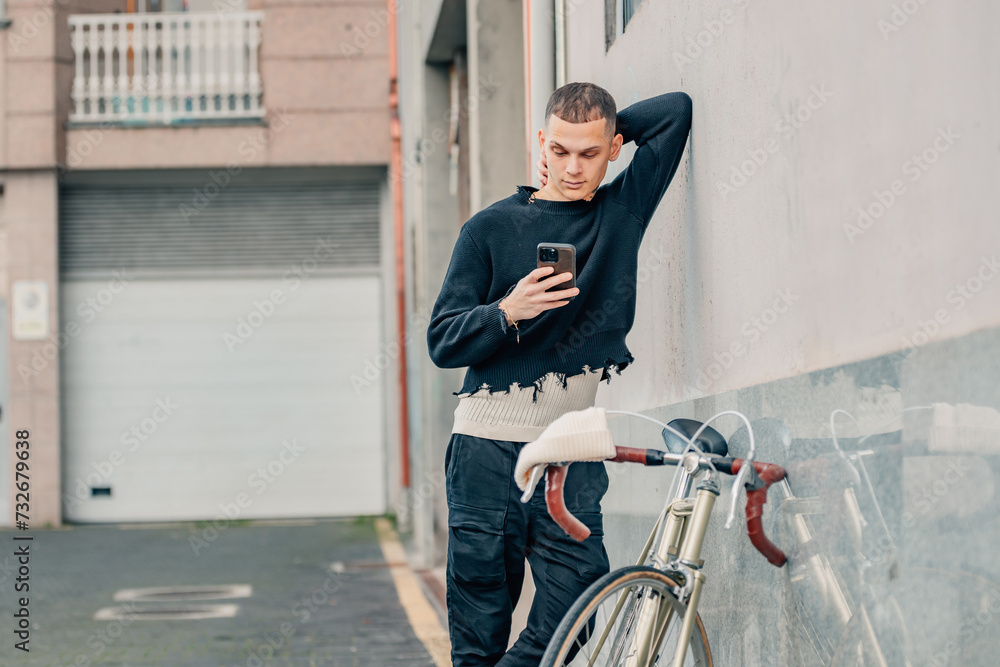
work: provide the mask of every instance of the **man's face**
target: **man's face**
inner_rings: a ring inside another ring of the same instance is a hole
[[[603,118],[582,123],[570,123],[553,114],[549,118],[547,130],[539,130],[539,142],[541,153],[545,156],[548,170],[548,181],[545,187],[553,198],[568,200],[587,199],[600,185],[607,171],[608,162],[617,158],[623,142],[622,136],[617,133],[609,143],[606,133],[607,121]]]

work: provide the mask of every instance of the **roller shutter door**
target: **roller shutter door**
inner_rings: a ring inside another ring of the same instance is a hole
[[[71,334],[61,354],[64,512],[67,520],[92,522],[213,519],[236,514],[240,519],[375,514],[385,512],[383,389],[377,382],[358,390],[349,379],[360,360],[377,358],[382,337],[382,284],[379,263],[379,187],[377,182],[285,182],[264,172],[212,191],[209,172],[193,172],[154,182],[68,184],[60,192],[61,331]]]

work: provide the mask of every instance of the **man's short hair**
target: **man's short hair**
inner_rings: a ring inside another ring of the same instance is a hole
[[[604,118],[606,122],[606,135],[609,142],[613,139],[616,133],[616,122],[617,108],[613,97],[603,88],[595,84],[586,82],[573,82],[560,87],[551,94],[546,107],[544,121],[547,129],[550,116],[554,114],[566,122],[575,123],[582,123]]]

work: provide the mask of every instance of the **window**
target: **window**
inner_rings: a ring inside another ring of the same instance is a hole
[[[162,10],[161,3],[157,0],[137,0],[133,3],[129,3],[129,7],[126,11],[130,13],[143,13],[158,12]]]
[[[643,0],[616,0],[619,7],[618,14],[621,18],[622,31],[628,23]]]
[[[606,49],[610,46],[618,36],[622,35],[627,25],[637,10],[644,0],[605,0],[606,38]]]
[[[128,11],[138,13],[177,12],[211,12],[244,11],[248,9],[248,0],[132,0],[132,8]]]

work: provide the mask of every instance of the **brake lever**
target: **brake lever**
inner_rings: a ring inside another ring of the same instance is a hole
[[[746,483],[748,492],[751,490],[748,485],[753,484],[755,489],[766,485],[757,473],[753,464],[755,456],[755,443],[752,429],[748,420],[744,420],[747,425],[750,439],[750,450],[733,482],[731,494],[732,498],[729,514],[724,525],[725,530],[731,529],[735,519],[737,506],[739,499],[739,494],[740,488],[744,483],[744,479],[748,474],[752,476],[751,481]]]
[[[748,460],[749,465],[749,469],[746,475],[751,478],[742,484],[748,493],[763,488],[767,486],[767,485],[757,472],[752,460]]]
[[[739,499],[739,492],[748,470],[756,477],[756,481],[761,481],[753,465],[753,459],[754,453],[752,450],[742,465],[733,482],[731,493],[732,499],[729,514],[723,528],[730,530],[736,515],[736,510]]]

